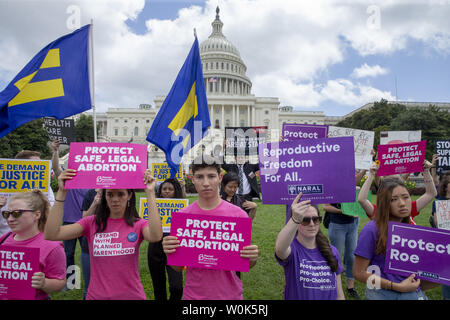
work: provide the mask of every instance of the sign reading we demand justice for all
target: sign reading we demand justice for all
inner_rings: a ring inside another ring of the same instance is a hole
[[[176,213],[172,218],[171,236],[176,236],[181,243],[174,253],[167,255],[167,264],[175,266],[185,266],[201,268],[228,270],[247,272],[249,271],[249,258],[240,258],[240,251],[251,243],[251,236],[252,222],[251,218],[240,218],[198,214]]]
[[[39,255],[40,249],[38,248],[19,247],[2,245],[0,248],[0,300],[35,300],[36,291],[37,290],[31,287],[31,279],[33,274],[39,271]]]
[[[170,178],[170,168],[168,164],[166,163],[152,163],[151,169],[153,175],[157,181],[164,181],[169,178]],[[182,164],[180,164],[178,171],[176,175],[176,179],[181,180],[183,179],[182,170]]]
[[[171,222],[173,214],[186,207],[189,205],[189,199],[178,199],[156,198],[156,205],[160,215],[162,227],[164,233],[169,233],[171,228]],[[139,214],[141,218],[148,220],[148,205],[147,198],[141,197],[140,199]]]
[[[407,276],[412,274],[416,274],[418,278],[450,286],[450,231],[446,230],[412,225],[401,223],[389,222],[388,235],[386,249],[385,272]]]
[[[49,192],[50,178],[51,173],[49,160],[30,160],[8,159],[0,159],[0,194],[10,194],[38,189],[45,193]]]
[[[302,200],[310,200],[313,204],[328,203],[355,202],[355,165],[353,137],[340,137],[336,138],[294,140],[286,142],[277,142],[259,145],[259,161],[261,184],[262,198],[263,204],[291,204],[299,192],[303,193]]]
[[[141,189],[145,188],[143,179],[147,165],[147,146],[139,144],[123,143],[92,143],[76,142],[70,144],[70,150],[68,164],[68,168],[77,170],[76,175],[72,180],[67,180],[65,185],[67,189],[103,188],[124,189]]]

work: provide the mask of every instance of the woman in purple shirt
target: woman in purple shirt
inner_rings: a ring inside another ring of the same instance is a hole
[[[310,204],[310,200],[298,202],[303,193],[300,193],[293,202],[291,208],[291,216],[284,227],[278,235],[275,250],[275,256],[280,265],[284,266],[286,281],[285,292],[284,296],[286,300],[345,300],[344,294],[342,289],[341,274],[344,270],[340,262],[340,257],[336,248],[330,245],[328,239],[323,235],[319,229],[321,218],[317,207]]]
[[[412,202],[409,192],[403,182],[399,180],[390,180],[384,187],[377,196],[377,207],[374,220],[367,223],[360,233],[357,246],[354,252],[355,258],[353,273],[356,280],[366,284],[366,299],[371,300],[428,300],[423,291],[438,285],[424,280],[415,279],[415,273],[407,277],[384,272],[388,227],[389,221],[398,222],[409,224],[411,212]]]

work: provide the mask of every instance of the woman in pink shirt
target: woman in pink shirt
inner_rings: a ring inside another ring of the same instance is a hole
[[[62,243],[45,240],[43,231],[49,209],[49,203],[46,196],[39,190],[34,191],[15,194],[11,198],[8,206],[8,210],[2,212],[3,217],[7,222],[12,232],[3,235],[0,239],[0,244],[9,246],[33,248],[39,248],[39,270],[33,274],[31,281],[31,287],[36,289],[35,300],[42,300],[49,299],[49,294],[55,292],[62,290],[66,281],[66,261],[64,249]]]
[[[68,240],[84,236],[88,239],[91,269],[89,289],[86,296],[86,300],[142,300],[147,299],[139,276],[139,248],[142,241],[156,242],[162,239],[162,227],[155,200],[155,180],[151,174],[151,170],[147,170],[143,179],[146,186],[145,192],[148,200],[149,210],[149,216],[148,221],[140,218],[136,209],[136,200],[134,190],[126,189],[102,189],[102,197],[94,215],[83,218],[74,224],[61,226],[63,206],[67,192],[64,188],[66,180],[71,179],[76,175],[76,171],[72,169],[67,169],[58,177],[59,189],[55,198],[56,202],[52,208],[45,229],[45,239],[60,240]]]

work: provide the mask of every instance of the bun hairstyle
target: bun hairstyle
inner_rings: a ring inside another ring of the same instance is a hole
[[[41,213],[38,223],[38,227],[40,231],[44,230],[45,225],[50,209],[50,205],[48,200],[45,194],[41,190],[35,189],[31,191],[18,193],[13,195],[10,200],[23,200],[27,205],[30,210],[36,211],[40,211]]]

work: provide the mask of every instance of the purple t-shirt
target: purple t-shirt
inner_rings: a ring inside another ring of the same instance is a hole
[[[63,216],[63,222],[74,223],[78,221],[82,218],[82,213],[81,206],[85,195],[89,189],[70,189],[67,194],[64,205]]]
[[[283,266],[284,268],[286,282],[284,296],[285,300],[337,300],[337,275],[341,274],[344,269],[341,264],[339,253],[335,247],[330,245],[333,253],[338,263],[338,269],[336,273],[332,272],[326,261],[320,252],[318,248],[312,249],[306,249],[295,237],[291,244],[291,255],[284,261],[275,256],[279,264]]]
[[[395,283],[399,283],[408,277],[387,273],[384,272],[385,262],[385,254],[380,255],[375,253],[376,249],[377,242],[379,237],[378,229],[374,220],[369,221],[361,231],[359,235],[357,246],[354,252],[354,255],[370,260],[369,266],[375,265],[379,267],[380,271],[379,276],[383,278],[391,281]]]

